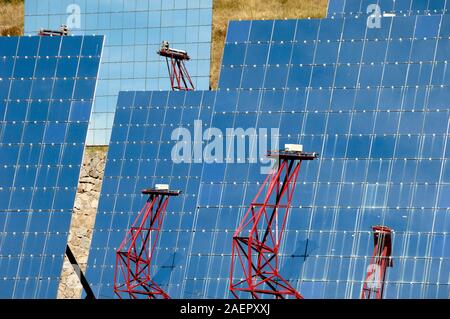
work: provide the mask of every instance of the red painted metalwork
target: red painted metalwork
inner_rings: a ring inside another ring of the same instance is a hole
[[[155,189],[149,189],[141,192],[150,196],[144,206],[138,215],[116,253],[116,263],[114,279],[114,291],[117,296],[122,299],[123,297],[135,299],[139,298],[160,299],[170,299],[169,295],[153,281],[151,271],[151,265],[153,256],[158,240],[169,199],[172,196],[178,196],[180,191],[159,190]]]
[[[166,62],[168,70],[172,90],[187,91],[196,90],[187,69],[184,61],[190,60],[190,58],[186,51],[169,48],[168,42],[164,41],[162,44],[161,48],[157,53],[161,56],[166,58]]]
[[[374,250],[368,269],[365,282],[362,290],[361,299],[382,299],[384,290],[386,272],[386,268],[394,265],[391,257],[392,245],[392,230],[385,226],[373,226],[372,228],[374,232]]]
[[[290,298],[303,299],[300,293],[286,280],[279,274],[279,251],[296,184],[302,161],[315,159],[318,155],[314,153],[279,151],[281,152],[270,152],[268,156],[277,158],[278,162],[277,169],[267,176],[241,222],[233,237],[232,250],[232,258],[230,274],[230,284],[229,289],[237,299],[243,293],[249,293],[253,299],[272,297],[279,299]]]

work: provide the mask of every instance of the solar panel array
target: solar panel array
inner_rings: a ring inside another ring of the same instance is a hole
[[[280,144],[301,143],[307,151],[316,151],[322,154],[320,161],[304,164],[300,184],[283,249],[285,266],[281,270],[307,298],[358,298],[372,248],[370,226],[378,224],[388,225],[396,230],[394,241],[395,269],[389,269],[387,291],[388,298],[421,298],[447,297],[449,288],[447,284],[450,266],[447,252],[449,240],[445,231],[448,227],[445,168],[442,158],[448,158],[447,148],[449,109],[446,96],[450,94],[446,64],[450,54],[449,46],[450,19],[445,15],[384,18],[380,28],[368,28],[366,19],[354,19],[234,22],[230,24],[222,71],[221,87],[230,89],[230,105],[236,107],[229,123],[246,123],[253,127],[280,127]],[[212,206],[225,209],[231,204],[239,215],[230,217],[228,225],[219,219],[203,228],[211,230],[202,238],[196,233],[192,242],[191,267],[197,267],[191,282],[198,287],[198,296],[226,297],[228,257],[217,257],[223,244],[230,241],[228,231],[246,210],[238,207],[249,203],[257,186],[255,182],[263,179],[254,166],[239,172],[236,164],[230,164],[221,175],[213,165],[205,165],[201,185],[200,199],[206,194],[212,194],[208,201],[199,201],[198,223],[203,226]],[[196,256],[195,250],[201,243],[211,243],[202,253],[205,257]],[[240,102],[254,101],[253,107],[240,111]],[[245,112],[256,109],[260,112],[250,120]],[[224,78],[232,68],[237,74]],[[245,55],[236,52],[245,46]],[[215,280],[219,271],[223,282]],[[258,86],[264,88],[263,92],[254,91]],[[234,85],[233,79],[240,79],[239,84]]]
[[[363,16],[375,14],[377,15],[385,13],[399,15],[417,15],[421,14],[425,15],[432,14],[447,14],[450,7],[450,2],[447,0],[329,0],[327,15],[329,17],[339,17],[357,15],[361,15]]]
[[[0,298],[56,298],[80,170],[103,44],[103,36],[35,37],[0,37],[0,250]]]
[[[24,22],[25,34],[35,35],[41,28],[56,29],[63,23],[68,26],[72,34],[105,34],[105,45],[98,85],[88,136],[88,145],[108,145],[110,138],[118,92],[122,90],[170,90],[170,82],[165,60],[156,54],[164,40],[169,42],[171,47],[186,50],[191,58],[187,66],[196,89],[207,90],[209,86],[212,21],[212,0],[122,0],[118,1],[92,0],[25,0],[25,17]]]
[[[201,120],[203,127],[199,128],[207,129],[211,124],[212,110],[216,96],[214,91],[178,92],[120,92],[107,159],[108,163],[106,167],[96,220],[96,228],[91,246],[87,276],[95,294],[102,298],[113,298],[112,279],[114,274],[115,252],[123,238],[124,232],[130,226],[146,199],[139,191],[159,183],[169,183],[171,188],[183,191],[180,196],[171,198],[164,224],[169,235],[164,237],[157,248],[156,263],[160,266],[156,271],[158,280],[168,282],[172,273],[178,274],[170,293],[179,288],[184,267],[180,268],[185,261],[194,218],[202,167],[201,163],[174,164],[170,153],[176,141],[171,141],[172,132],[179,127],[186,128],[194,137],[194,120]],[[191,148],[202,146],[191,142]]]
[[[230,24],[225,47],[219,84],[221,89],[249,89],[262,88],[270,90],[276,88],[297,88],[326,89],[331,87],[350,88],[358,86],[364,88],[368,86],[400,86],[404,84],[403,78],[395,75],[386,76],[384,82],[380,84],[383,67],[386,63],[386,72],[402,72],[407,62],[416,61],[431,62],[434,57],[428,46],[436,45],[442,15],[383,18],[379,28],[368,28],[366,18],[331,19],[315,20],[241,21]],[[447,39],[439,41],[439,46],[445,46]],[[447,56],[436,57],[443,62]],[[444,18],[444,29],[448,19]]]
[[[200,105],[213,113],[198,118],[223,132],[228,128],[279,129],[279,144],[301,143],[306,151],[320,152],[320,160],[303,164],[284,243],[281,248],[281,273],[307,298],[358,298],[373,249],[371,225],[386,225],[394,229],[393,248],[394,267],[388,270],[385,294],[387,298],[447,298],[449,289],[450,255],[448,196],[450,163],[448,146],[449,98],[450,17],[436,14],[427,16],[383,17],[379,28],[367,25],[367,18],[352,17],[317,20],[238,21],[229,23],[218,92],[185,93],[122,93],[115,121],[105,180],[110,180],[103,187],[88,268],[88,277],[98,297],[111,298],[115,252],[132,218],[143,202],[139,190],[162,180],[175,189],[187,189],[185,197],[170,202],[168,215],[164,224],[154,271],[158,283],[174,298],[227,298],[232,234],[264,177],[260,170],[262,163],[252,163],[248,146],[245,163],[232,163],[174,164],[172,154],[174,144],[170,133],[179,126],[192,131],[192,117],[184,119],[174,107]],[[137,94],[168,97],[147,113],[136,104]],[[154,163],[144,170],[154,176],[143,182],[137,163]],[[150,151],[145,145],[154,133],[161,146]],[[208,96],[208,103],[180,103],[192,100],[194,96]],[[141,126],[145,127],[137,136],[134,132]]]

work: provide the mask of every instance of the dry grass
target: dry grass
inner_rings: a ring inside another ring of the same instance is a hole
[[[87,153],[91,153],[100,152],[107,153],[108,149],[108,146],[101,146],[87,145],[85,150]]]
[[[221,62],[226,34],[227,26],[229,20],[253,20],[295,18],[324,18],[326,14],[328,0],[214,0],[212,40],[211,69],[210,82],[211,88],[216,88],[219,76]]]
[[[24,31],[24,0],[0,0],[0,35],[4,36],[9,35],[22,35]]]

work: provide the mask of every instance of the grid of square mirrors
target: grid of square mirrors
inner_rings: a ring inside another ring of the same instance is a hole
[[[448,298],[449,244],[448,231],[450,224],[449,204],[445,195],[449,185],[448,116],[449,79],[447,71],[449,20],[447,16],[383,18],[380,30],[369,30],[361,19],[300,20],[230,22],[221,79],[221,88],[213,99],[211,128],[216,128],[223,132],[228,128],[279,130],[279,144],[301,143],[307,151],[322,153],[321,159],[303,165],[284,244],[281,248],[281,273],[307,298],[358,298],[373,248],[373,240],[370,227],[378,224],[387,225],[395,229],[393,250],[394,266],[388,270],[386,298]],[[229,298],[228,285],[232,233],[264,177],[260,169],[264,164],[246,146],[247,154],[233,160],[224,148],[226,158],[234,163],[203,163],[195,213],[181,240],[177,225],[184,225],[182,215],[174,215],[166,221],[159,251],[172,251],[172,258],[166,256],[155,263],[156,280],[175,298]],[[97,220],[95,243],[89,261],[93,282],[100,297],[112,297],[112,275],[114,271],[114,251],[125,234],[124,224],[130,224],[128,215],[121,222],[119,210],[112,207],[98,211],[113,212],[112,217]],[[153,153],[168,160],[166,165],[154,170],[155,177],[167,176],[180,165],[170,161],[173,147]],[[261,61],[248,63],[253,68],[262,67],[264,73],[252,73],[255,82],[246,82],[246,58]],[[238,71],[233,77],[242,79],[237,84],[229,73],[235,66]],[[186,250],[178,254],[173,253],[181,242]],[[294,50],[297,44],[314,46],[308,49]],[[304,59],[303,53],[307,53],[305,62],[295,62],[291,59]],[[288,69],[277,73],[274,68],[283,68],[285,62]],[[173,107],[169,97],[166,109]],[[126,172],[119,172],[122,179],[126,179]],[[141,203],[130,210],[136,213]],[[159,141],[171,141],[168,135]],[[126,157],[127,150],[116,161]],[[122,201],[130,208],[129,199]],[[273,146],[267,140],[267,150]]]
[[[175,164],[172,160],[172,150],[177,143],[171,137],[186,134],[186,146],[192,149],[202,147],[201,142],[196,134],[210,126],[215,96],[215,92],[166,92],[157,91],[153,92],[120,92],[107,159],[106,167],[89,258],[87,277],[96,295],[101,298],[113,298],[113,282],[115,258],[115,252],[137,214],[148,197],[141,195],[141,190],[152,187],[158,183],[169,184],[171,189],[182,190],[181,196],[171,198],[163,226],[161,239],[152,262],[157,266],[153,271],[156,279],[166,288],[170,278],[177,277],[173,281],[181,284],[184,272],[188,245],[194,217],[202,167],[201,159]],[[168,290],[171,294],[180,287],[179,285]]]
[[[122,90],[169,90],[170,84],[166,63],[157,53],[163,40],[169,41],[171,47],[187,51],[192,59],[186,63],[196,89],[203,90],[209,89],[210,54],[212,22],[212,0],[186,0],[182,1],[166,0],[129,0],[123,1],[83,0],[64,0],[55,2],[54,0],[25,0],[25,34],[34,34],[42,28],[58,28],[62,24],[67,24],[73,34],[105,34],[105,52],[102,58],[102,67],[100,71],[99,80],[88,137],[88,144],[105,145],[109,144],[118,92]]]
[[[339,17],[353,15],[380,14],[389,13],[387,14],[406,15],[431,14],[447,14],[450,4],[448,0],[329,0],[327,15],[329,17]]]
[[[0,37],[0,227],[0,298],[55,298],[62,266],[83,153],[103,42],[103,36],[35,37]]]
[[[213,121],[222,127],[264,128],[279,127],[280,143],[301,143],[307,150],[322,153],[321,160],[304,164],[282,252],[281,271],[307,298],[358,298],[373,247],[370,227],[377,224],[388,225],[394,229],[394,268],[388,270],[386,298],[447,298],[450,266],[450,239],[447,233],[450,225],[447,196],[449,164],[448,136],[449,106],[445,103],[450,95],[447,61],[449,57],[450,18],[446,16],[429,16],[383,18],[380,29],[367,29],[365,19],[258,21],[230,22],[222,67],[221,88],[228,88],[228,108],[214,114]],[[258,165],[204,165],[198,207],[185,284],[184,297],[231,297],[227,291],[231,235],[263,178]]]
[[[435,79],[444,71],[448,57],[447,50],[449,43],[450,17],[446,15],[391,17],[382,18],[379,28],[368,28],[367,18],[359,18],[295,20],[259,21],[238,21],[230,22],[223,56],[219,88],[226,89],[285,88],[314,89],[372,87],[380,85],[388,87],[411,86],[427,80],[430,74],[433,60],[437,62],[434,74]],[[436,44],[439,48],[437,57],[433,55]]]
[[[373,248],[373,240],[370,227],[374,225],[387,225],[395,230],[393,249],[394,267],[388,270],[386,293],[387,298],[447,298],[450,263],[449,255],[450,239],[447,232],[450,226],[450,217],[448,197],[450,163],[448,147],[448,107],[436,106],[426,102],[419,106],[408,98],[394,106],[387,102],[380,101],[373,105],[367,103],[381,91],[361,89],[353,93],[337,89],[334,94],[348,97],[364,96],[364,101],[348,99],[342,104],[328,104],[327,110],[309,106],[303,93],[295,90],[243,91],[230,93],[229,104],[235,111],[214,113],[212,126],[262,129],[279,128],[281,146],[287,143],[301,143],[307,151],[321,152],[321,159],[303,164],[293,203],[284,243],[281,247],[280,272],[307,298],[358,298]],[[230,261],[231,237],[264,177],[259,171],[266,163],[238,164],[234,163],[204,165],[193,235],[188,258],[183,297],[214,298],[232,297],[227,292]],[[241,109],[245,104],[257,112]],[[271,100],[270,108],[266,108],[264,100]],[[323,99],[330,93],[322,90]]]
[[[185,198],[171,200],[157,251],[154,272],[157,282],[175,298],[227,298],[231,235],[264,177],[259,169],[269,163],[247,161],[231,164],[220,163],[208,164],[175,164],[172,160],[173,140],[167,144],[174,129],[182,127],[194,134],[191,122],[196,118],[208,123],[204,128],[213,127],[223,131],[230,127],[264,129],[279,128],[280,143],[302,143],[306,150],[322,152],[321,160],[303,164],[288,225],[280,263],[282,274],[308,298],[358,298],[373,247],[370,226],[380,224],[395,228],[393,255],[395,267],[388,270],[386,298],[446,298],[448,292],[449,254],[450,241],[446,231],[450,226],[449,204],[446,194],[450,180],[450,153],[445,145],[448,139],[448,109],[428,104],[417,105],[406,99],[397,106],[380,102],[372,107],[352,100],[347,104],[330,105],[328,110],[308,110],[305,95],[296,90],[243,90],[238,92],[230,91],[206,92],[201,105],[213,105],[203,111],[185,102],[184,107],[194,111],[178,110],[182,99],[199,103],[201,92],[183,94],[171,93],[154,92],[150,108],[140,107],[140,94],[121,95],[105,179],[89,260],[88,277],[98,297],[112,298],[115,251],[145,199],[138,193],[141,189],[158,182],[170,183],[171,187],[185,191]],[[352,92],[373,99],[379,89]],[[275,95],[278,102],[266,108],[265,99],[274,100]],[[148,95],[142,100],[147,104]],[[267,149],[272,147],[268,140]]]

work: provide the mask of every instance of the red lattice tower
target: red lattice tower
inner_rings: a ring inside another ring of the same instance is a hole
[[[187,69],[184,61],[189,61],[190,58],[186,51],[170,48],[168,41],[162,41],[161,49],[157,52],[160,56],[165,57],[171,85],[172,90],[187,91],[196,90]]]
[[[367,272],[366,279],[363,286],[361,297],[361,299],[382,299],[384,290],[386,272],[387,268],[393,266],[391,255],[392,247],[392,230],[385,226],[374,226],[372,227],[374,234],[374,250]]]
[[[169,199],[172,196],[178,196],[181,191],[170,191],[166,185],[157,185],[156,189],[149,189],[142,191],[143,194],[150,195],[144,206],[138,215],[116,253],[116,263],[114,279],[114,291],[117,296],[122,299],[122,297],[136,299],[140,298],[159,299],[169,299],[169,295],[153,281],[151,273],[151,263],[158,240]]]
[[[286,149],[279,152],[269,152],[268,156],[278,159],[277,168],[267,177],[251,204],[233,237],[232,250],[232,260],[230,274],[230,290],[237,299],[242,292],[249,293],[253,299],[268,297],[273,297],[277,299],[292,298],[303,299],[299,292],[286,280],[279,274],[279,249],[284,231],[302,161],[316,159],[319,155],[315,153],[303,153],[301,145],[286,145]]]

